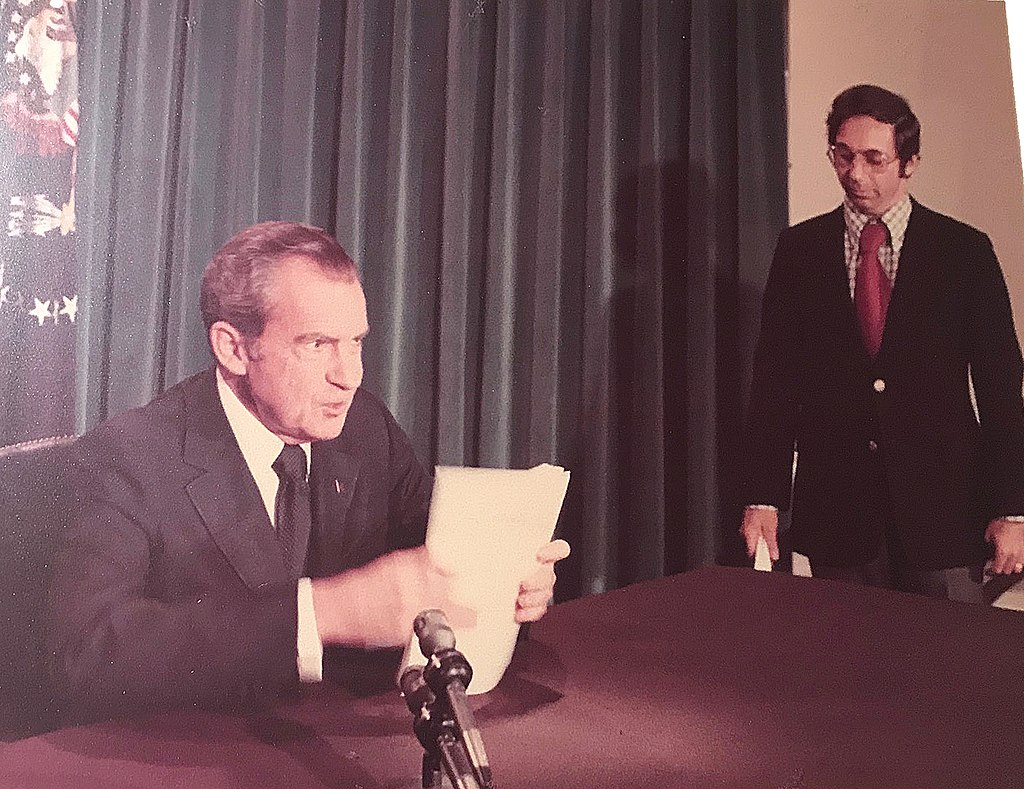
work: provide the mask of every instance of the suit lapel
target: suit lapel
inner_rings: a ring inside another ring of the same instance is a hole
[[[188,393],[185,404],[185,433],[183,451],[183,460],[198,470],[196,477],[186,485],[186,490],[211,536],[229,563],[248,587],[254,590],[267,586],[289,583],[289,578],[278,543],[258,489],[235,440],[217,394],[215,376],[209,370]]]
[[[825,250],[825,265],[822,271],[822,291],[824,298],[823,308],[826,316],[835,316],[832,320],[838,332],[835,339],[840,345],[858,349],[864,360],[868,360],[868,355],[861,335],[855,307],[850,297],[849,282],[846,260],[845,233],[846,231],[842,205],[826,216],[826,221],[822,226],[821,249]]]
[[[310,479],[311,483],[313,515],[312,556],[313,569],[325,567],[324,558],[343,556],[346,548],[358,535],[351,534],[345,529],[349,511],[353,501],[361,465],[358,460],[338,447],[336,440],[314,443],[312,449]]]
[[[931,279],[926,269],[935,258],[932,235],[928,229],[929,221],[928,210],[915,201],[911,201],[913,205],[900,255],[898,269],[889,304],[879,357],[883,358],[891,354],[893,348],[899,346],[912,320],[916,308],[914,304],[926,291]]]

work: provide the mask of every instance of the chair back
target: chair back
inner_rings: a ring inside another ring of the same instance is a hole
[[[56,542],[72,505],[73,491],[70,484],[74,436],[60,436],[0,447],[0,739],[9,740],[43,731],[56,724],[56,711],[48,677],[44,630],[47,591]]]

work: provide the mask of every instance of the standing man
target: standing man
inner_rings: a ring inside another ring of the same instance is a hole
[[[322,679],[325,647],[349,680],[366,662],[366,650],[405,644],[416,613],[428,607],[450,608],[447,578],[432,565],[423,545],[431,485],[402,430],[382,403],[362,388],[362,342],[369,329],[365,300],[354,263],[334,239],[321,230],[293,223],[269,222],[243,230],[218,251],[203,276],[200,304],[216,366],[177,385],[146,406],[110,420],[79,440],[81,507],[73,514],[55,569],[50,601],[54,678],[74,715],[93,717],[160,707],[241,704],[274,696],[279,690]],[[565,542],[556,541],[540,549],[536,571],[521,586],[514,616],[522,622],[542,617],[554,586],[553,563],[569,553]]]
[[[765,538],[772,559],[778,559],[778,512],[792,507],[791,534],[794,549],[809,556],[813,575],[980,603],[982,566],[991,554],[995,573],[1020,572],[1024,566],[1024,412],[1022,405],[1022,361],[1006,286],[990,241],[984,233],[923,206],[908,195],[908,183],[919,163],[920,125],[904,98],[875,85],[856,85],[836,96],[827,119],[828,154],[846,198],[841,207],[785,230],[779,237],[764,297],[760,339],[755,358],[747,426],[741,533],[752,556],[759,537]],[[795,481],[792,476],[794,450],[798,453]]]

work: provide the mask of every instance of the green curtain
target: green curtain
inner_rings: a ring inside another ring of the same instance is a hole
[[[80,429],[149,398],[210,362],[198,312],[199,275],[216,246],[244,225],[273,217],[306,221],[331,229],[360,264],[371,313],[364,385],[383,397],[427,463],[522,467],[549,460],[568,467],[573,477],[560,528],[576,550],[562,574],[561,597],[593,592],[715,561],[735,526],[720,499],[734,444],[771,237],[785,223],[784,2],[576,2],[253,0],[83,0],[82,121],[78,203],[83,302],[78,359]]]

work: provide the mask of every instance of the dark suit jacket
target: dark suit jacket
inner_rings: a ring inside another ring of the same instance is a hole
[[[110,420],[76,442],[83,505],[67,528],[50,591],[51,630],[55,678],[75,717],[187,704],[244,704],[296,684],[297,589],[288,576],[270,520],[220,404],[212,369],[182,382],[146,406]],[[399,426],[378,399],[360,389],[338,439],[313,444],[310,477],[315,517],[307,572],[316,577],[364,564],[391,549],[423,543],[431,484]]]
[[[872,361],[863,346],[849,290],[844,255],[844,222],[841,208],[789,228],[780,235],[764,297],[761,332],[755,359],[748,419],[742,501],[790,507],[793,449],[800,456],[792,492],[791,531],[794,549],[830,566],[846,566],[874,559],[889,527],[910,565],[928,569],[981,563],[989,551],[982,537],[987,520],[998,515],[1024,514],[1024,410],[1021,397],[1022,361],[1005,284],[989,239],[980,231],[914,203],[903,245],[880,352]],[[969,380],[973,380],[979,417],[972,408]]]

